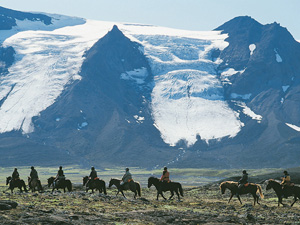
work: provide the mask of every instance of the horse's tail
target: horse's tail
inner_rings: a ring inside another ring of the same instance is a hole
[[[258,184],[257,185],[257,192],[259,192],[261,198],[263,199],[264,197],[261,186]]]
[[[139,197],[141,197],[141,188],[139,183],[137,181],[136,186],[138,193]]]
[[[106,186],[106,184],[104,180],[103,183],[103,191],[105,195],[107,195]]]
[[[182,185],[179,183],[179,191],[181,196],[183,197],[184,196],[183,193]]]
[[[72,190],[72,184],[70,180],[67,180],[67,188],[70,193]]]
[[[43,191],[43,186],[42,188],[41,181],[39,180],[37,180],[40,191]]]

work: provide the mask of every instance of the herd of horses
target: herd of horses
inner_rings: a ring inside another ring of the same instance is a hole
[[[231,193],[228,203],[230,203],[231,199],[236,196],[241,204],[243,204],[239,196],[250,193],[253,197],[254,201],[254,205],[259,204],[259,197],[263,199],[264,197],[261,186],[258,184],[250,183],[240,189],[238,182],[230,181],[225,181],[220,184],[220,189],[222,194],[225,194],[226,189],[229,189]],[[292,207],[300,197],[300,187],[296,186],[289,186],[284,189],[278,181],[272,179],[266,180],[266,190],[273,189],[278,197],[278,206],[283,205],[283,196],[286,197],[293,196],[294,200],[291,205]],[[157,201],[160,194],[165,201],[166,199],[162,192],[170,191],[171,195],[169,199],[172,199],[175,192],[180,202],[180,196],[183,196],[183,192],[182,185],[177,182],[161,182],[158,178],[151,176],[148,180],[148,189],[153,185],[157,191]],[[141,187],[139,183],[132,180],[125,185],[121,185],[122,180],[112,178],[109,183],[109,188],[115,186],[118,190],[116,195],[121,193],[125,199],[126,197],[123,191],[129,190],[134,193],[134,199],[137,195],[141,198]],[[101,179],[97,179],[92,182],[87,175],[83,179],[83,186],[85,186],[87,193],[90,189],[94,194],[94,190],[98,190],[101,193],[107,194],[105,181]],[[72,190],[72,184],[70,180],[64,179],[58,182],[55,182],[55,177],[51,177],[47,180],[49,189],[52,185],[52,194],[55,189],[63,189],[65,193],[67,189],[70,193]],[[6,183],[13,194],[14,188],[19,188],[21,192],[27,192],[25,181],[20,179],[12,181],[12,177],[7,177]],[[44,191],[40,181],[37,179],[30,181],[28,177],[29,188],[32,192],[39,191]]]

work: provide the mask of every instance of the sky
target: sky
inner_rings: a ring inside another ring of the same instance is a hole
[[[108,21],[148,24],[188,30],[197,30],[201,31],[212,30],[227,21],[237,16],[242,16],[246,15],[250,16],[263,24],[277,22],[289,30],[296,40],[300,40],[300,15],[299,11],[300,7],[300,0],[205,0],[109,0],[15,0],[0,0],[0,6],[22,11],[29,11],[53,13],[80,17],[90,19]]]

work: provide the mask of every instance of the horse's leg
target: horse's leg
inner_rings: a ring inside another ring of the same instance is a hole
[[[298,199],[297,196],[294,196],[294,201],[291,205],[291,208]]]
[[[160,193],[161,195],[164,199],[165,200],[167,200],[163,194],[163,192]]]
[[[65,187],[63,189],[65,194],[65,191],[66,193]]]
[[[178,190],[175,190],[176,193],[178,197],[178,201],[180,201],[180,196],[178,192]]]
[[[237,195],[237,197],[240,202],[241,205],[242,203],[242,202],[239,195]]]
[[[169,200],[171,200],[174,195],[174,191],[170,191],[171,193],[171,197],[170,195]],[[176,191],[177,195],[179,194],[177,193]]]
[[[254,207],[256,203],[256,199],[257,197],[255,193],[252,193],[252,195],[254,199]]]
[[[126,198],[126,197],[123,191],[121,190],[120,190],[124,198]]]
[[[232,192],[231,195],[228,202],[229,204],[231,200],[234,195]]]
[[[256,195],[257,204],[259,204],[260,205],[259,201],[259,197],[260,196]]]
[[[157,192],[157,201],[159,196],[159,194],[161,193]]]

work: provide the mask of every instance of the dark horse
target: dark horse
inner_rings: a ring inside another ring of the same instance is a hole
[[[67,188],[70,193],[72,190],[72,184],[70,180],[66,179],[58,181],[57,180],[54,184],[55,177],[51,177],[49,178],[48,179],[48,187],[53,186],[52,192],[53,194],[54,189],[64,189],[64,192],[66,192],[65,188]]]
[[[134,198],[136,198],[137,194],[141,197],[141,188],[139,183],[137,182],[131,181],[128,183],[124,185],[121,185],[122,180],[112,178],[109,183],[109,188],[113,186],[114,184],[117,187],[118,191],[116,195],[118,195],[118,194],[120,191],[125,199],[126,197],[123,192],[125,190],[130,190],[135,193]]]
[[[94,193],[94,189],[98,190],[100,194],[101,193],[104,192],[105,196],[107,194],[106,190],[106,186],[105,181],[98,179],[97,179],[92,182],[90,181],[88,176],[84,176],[86,177],[83,177],[83,186],[86,186],[86,191],[87,193],[90,188],[92,191],[92,193]]]
[[[231,194],[230,198],[228,202],[229,203],[233,196],[237,194],[238,193],[237,197],[242,205],[242,202],[239,195],[248,194],[246,193],[251,193],[254,199],[254,206],[256,203],[260,204],[258,201],[259,197],[256,193],[258,192],[261,198],[264,198],[264,195],[263,195],[261,186],[259,184],[249,183],[250,184],[246,187],[242,187],[239,191],[238,186],[238,182],[229,181],[225,181],[220,184],[221,193],[224,194],[226,189],[228,188],[231,192]]]
[[[43,191],[43,186],[42,188],[41,182],[40,180],[35,178],[31,181],[31,179],[32,178],[28,177],[28,181],[29,189],[31,189],[33,193],[34,191],[35,193],[37,187],[37,191]]]
[[[290,205],[293,206],[296,201],[300,198],[300,187],[296,186],[287,186],[283,189],[282,185],[278,182],[272,179],[269,179],[267,182],[266,190],[268,190],[272,188],[275,192],[278,198],[278,206],[280,206],[280,204],[285,205],[282,203],[282,199],[283,195],[287,196],[285,197],[294,196],[294,202]]]
[[[6,185],[10,184],[9,185],[9,189],[11,190],[11,193],[13,193],[13,189],[16,187],[19,188],[20,192],[23,192],[22,188],[24,188],[24,191],[27,192],[26,185],[24,181],[24,180],[19,179],[17,180],[12,180],[12,177],[10,176],[6,178]]]
[[[179,202],[180,200],[180,195],[182,196],[183,198],[183,190],[181,184],[177,182],[159,182],[161,181],[157,178],[155,177],[149,177],[148,180],[148,188],[150,188],[153,184],[157,190],[157,199],[158,201],[159,193],[166,201],[166,199],[163,194],[163,192],[170,191],[171,193],[170,199],[174,196],[174,192],[177,194]],[[180,194],[179,196],[179,192]]]

